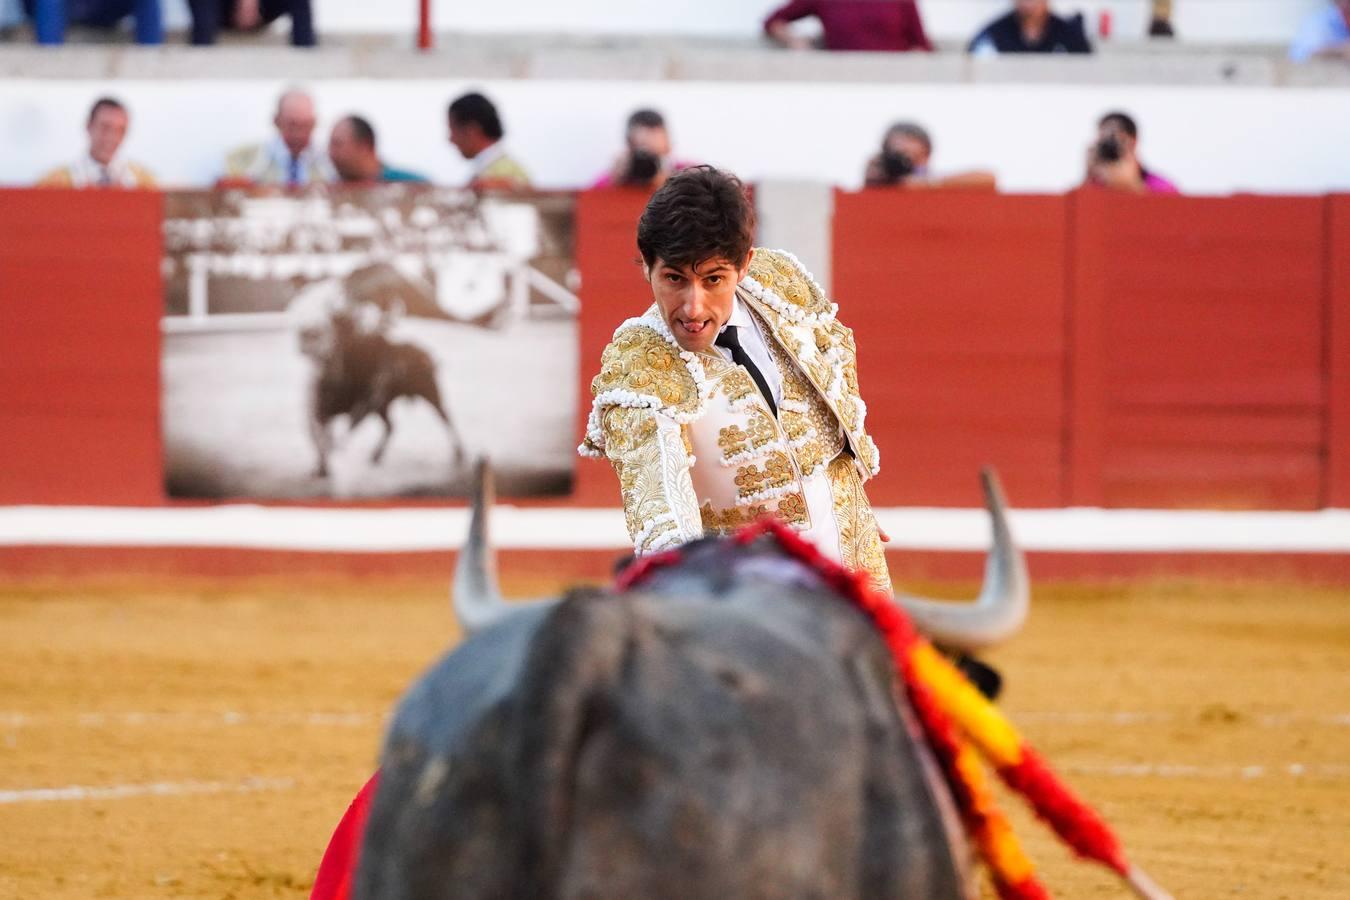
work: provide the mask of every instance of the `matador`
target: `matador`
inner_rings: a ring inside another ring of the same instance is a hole
[[[628,530],[639,555],[674,547],[699,537],[726,534],[762,516],[773,515],[794,527],[828,556],[849,567],[864,570],[888,593],[891,589],[880,532],[862,485],[879,471],[878,450],[865,429],[866,408],[859,391],[853,332],[837,320],[837,306],[790,252],[752,248],[755,215],[739,179],[706,165],[680,172],[653,195],[638,225],[638,245],[655,302],[641,315],[621,323],[603,354],[600,372],[592,381],[593,404],[580,454],[608,458],[618,474]]]

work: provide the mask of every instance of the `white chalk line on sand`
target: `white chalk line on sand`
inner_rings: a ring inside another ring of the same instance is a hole
[[[1237,710],[1201,711],[1189,714],[1161,711],[1079,711],[1005,710],[1009,718],[1020,723],[1041,723],[1075,725],[1108,725],[1125,726],[1163,724],[1213,725],[1254,725],[1264,728],[1283,728],[1295,725],[1314,725],[1336,727],[1350,727],[1350,713],[1320,714],[1292,713],[1264,714],[1248,714]]]
[[[223,728],[257,726],[302,726],[347,728],[364,727],[387,720],[387,713],[302,711],[253,713],[230,711],[148,712],[111,712],[32,713],[0,711],[0,728],[60,727],[104,728],[121,726],[136,727],[172,727]]]
[[[1350,765],[1290,763],[1286,764],[1206,765],[1144,763],[1070,763],[1055,767],[1068,775],[1149,778],[1236,780],[1252,780],[1268,778],[1300,778],[1337,779],[1350,778]]]
[[[258,726],[275,727],[362,728],[387,721],[389,712],[333,711],[273,711],[252,713],[226,710],[162,712],[129,711],[111,712],[40,712],[0,711],[0,728],[62,727],[99,728],[124,727],[155,727],[224,728]],[[1263,728],[1282,728],[1301,725],[1332,727],[1350,727],[1350,713],[1318,714],[1301,713],[1249,714],[1240,711],[1211,713],[1203,710],[1189,714],[1166,711],[1066,711],[1005,709],[1011,720],[1024,724],[1102,725],[1127,727],[1163,724],[1256,726]]]
[[[74,802],[108,800],[142,797],[174,797],[219,794],[240,794],[283,791],[295,788],[295,780],[287,778],[270,778],[254,777],[235,782],[208,781],[162,782],[98,786],[69,785],[60,787],[0,790],[0,805],[46,802]]]
[[[21,506],[0,507],[0,546],[210,547],[291,551],[367,553],[457,550],[467,532],[469,512],[466,508],[399,508],[385,509],[274,507],[229,504],[216,506],[145,508]],[[1332,509],[1310,512],[1270,512],[1069,508],[1011,510],[1010,523],[1017,543],[1028,551],[1069,552],[1265,553],[1350,553],[1350,509]],[[631,546],[619,508],[521,508],[503,504],[492,511],[492,540],[502,549],[619,551]],[[990,542],[989,515],[981,509],[877,508],[878,521],[892,537],[892,550],[983,551]]]

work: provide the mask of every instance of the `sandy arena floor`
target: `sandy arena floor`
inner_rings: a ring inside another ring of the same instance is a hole
[[[305,897],[331,828],[372,766],[385,713],[409,679],[454,640],[443,581],[148,583],[125,581],[0,585],[0,898]],[[1184,898],[1345,898],[1350,889],[1350,591],[1279,586],[1166,583],[1107,588],[1040,588],[1027,633],[994,658],[1009,680],[1004,706],[1049,759],[1116,825],[1133,857]],[[1019,827],[1057,897],[1125,897],[1110,877],[1069,860],[1045,833],[1021,817]],[[520,594],[548,586],[516,584]]]

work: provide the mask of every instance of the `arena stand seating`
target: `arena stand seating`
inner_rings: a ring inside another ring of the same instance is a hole
[[[1349,73],[1333,67],[1292,68],[1282,48],[1302,0],[1272,18],[1270,4],[1228,0],[1178,2],[1179,42],[1132,41],[1136,3],[1081,2],[1116,12],[1115,36],[1093,59],[970,59],[958,52],[888,57],[788,53],[765,47],[757,34],[760,10],[709,3],[639,22],[634,6],[596,1],[566,8],[533,2],[530,32],[467,4],[436,5],[437,51],[412,53],[413,8],[319,2],[326,46],[301,56],[276,41],[193,52],[184,47],[70,46],[54,53],[11,43],[0,57],[0,119],[17,125],[0,167],[0,183],[19,186],[77,149],[83,112],[94,95],[115,91],[134,111],[128,154],[152,165],[168,186],[206,186],[225,148],[264,134],[275,92],[301,75],[320,99],[321,132],[345,111],[368,111],[398,161],[454,185],[466,172],[445,142],[444,103],[462,88],[482,87],[502,103],[512,146],[546,188],[574,189],[605,167],[629,109],[654,104],[668,113],[681,155],[730,167],[756,183],[762,204],[786,196],[796,216],[765,215],[763,242],[794,247],[848,307],[859,333],[896,329],[889,373],[864,342],[864,373],[883,400],[879,440],[889,448],[888,477],[876,486],[879,505],[976,506],[975,465],[998,462],[1019,506],[1193,507],[1313,510],[1350,504],[1350,209],[1343,147],[1350,144]],[[44,296],[42,313],[3,304],[8,347],[0,428],[12,436],[0,461],[0,503],[163,505],[157,425],[158,199],[7,191],[0,274],[10,296]],[[625,313],[632,285],[609,261],[630,258],[634,198],[593,193],[582,195],[577,249],[583,276],[582,385],[610,327]],[[936,134],[941,167],[990,166],[1008,196],[854,194],[883,126],[901,115],[924,120]],[[1146,157],[1195,196],[1141,200],[1073,193],[1096,116],[1116,106],[1139,114]],[[931,29],[948,52],[1001,2],[924,3]],[[609,470],[582,463],[573,504],[604,508],[615,501]],[[701,124],[710,105],[741,109],[749,126],[728,134]],[[108,332],[120,338],[98,364],[69,365],[70,347],[97,347]],[[135,249],[111,274],[107,242]],[[86,258],[97,264],[53,267],[53,261]],[[966,323],[979,316],[987,328],[972,336]]]

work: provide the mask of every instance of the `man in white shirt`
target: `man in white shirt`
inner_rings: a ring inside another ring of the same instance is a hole
[[[315,103],[306,91],[291,88],[280,96],[273,122],[277,134],[267,142],[239,147],[227,154],[222,182],[230,184],[264,185],[296,189],[332,181],[336,177],[326,153],[313,145],[312,138],[317,122]]]
[[[86,128],[89,138],[89,147],[86,154],[71,164],[57,168],[46,174],[37,184],[42,187],[87,188],[152,188],[156,186],[153,176],[142,166],[122,159],[117,155],[129,128],[129,113],[120,101],[110,97],[102,97],[95,102],[90,112]]]

